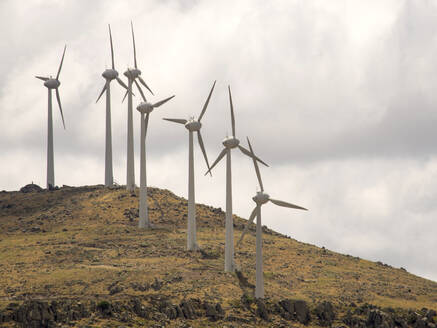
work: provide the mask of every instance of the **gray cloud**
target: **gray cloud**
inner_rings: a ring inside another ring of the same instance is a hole
[[[153,101],[176,93],[176,98],[152,114],[148,138],[148,176],[151,184],[170,189],[181,195],[186,195],[187,132],[182,127],[163,121],[163,117],[187,118],[199,114],[212,82],[217,79],[216,89],[205,117],[203,135],[210,161],[214,160],[221,148],[221,140],[231,131],[227,87],[231,83],[236,112],[237,134],[243,143],[249,135],[257,153],[272,166],[262,171],[266,187],[274,196],[310,207],[309,213],[298,213],[270,205],[266,207],[263,219],[266,224],[297,239],[367,258],[384,261],[436,280],[437,265],[432,260],[430,250],[435,249],[436,179],[436,95],[436,5],[431,2],[405,1],[364,2],[358,1],[333,1],[329,3],[277,1],[158,1],[83,1],[68,2],[36,1],[0,1],[0,52],[2,57],[0,89],[0,188],[14,190],[31,181],[45,185],[45,164],[47,91],[33,75],[56,73],[64,43],[68,44],[61,80],[61,93],[67,129],[63,131],[56,103],[54,109],[56,183],[73,185],[102,183],[104,156],[104,101],[94,104],[103,84],[102,72],[110,63],[107,23],[112,23],[116,65],[120,74],[133,63],[129,25],[131,18],[135,25],[138,59],[143,75],[156,94]],[[125,183],[126,103],[120,104],[123,93],[115,83],[112,92],[113,145],[115,178],[119,183]],[[250,161],[236,153],[233,158],[235,213],[247,217],[253,205],[250,196],[256,191],[256,179]],[[215,170],[213,178],[203,177],[205,165],[196,147],[197,201],[224,207],[224,167],[221,163]],[[136,161],[138,166],[139,116],[134,113]]]

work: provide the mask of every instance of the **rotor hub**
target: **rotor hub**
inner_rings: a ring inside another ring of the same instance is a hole
[[[152,104],[148,102],[142,102],[137,106],[137,110],[141,113],[147,114],[152,112],[154,108]]]
[[[231,149],[235,148],[239,145],[240,141],[236,138],[232,136],[230,137],[228,137],[223,140],[222,143],[226,148]]]
[[[44,82],[44,86],[45,86],[50,89],[57,89],[60,85],[60,81],[56,79],[52,79],[52,78]]]
[[[202,125],[201,124],[201,123],[193,119],[193,120],[188,121],[185,125],[185,128],[189,130],[190,131],[199,131]]]
[[[124,75],[129,78],[133,80],[134,79],[138,77],[141,73],[141,71],[139,69],[135,68],[130,69],[130,67],[125,73],[124,71]]]
[[[253,201],[257,203],[257,205],[262,205],[268,202],[269,200],[269,195],[263,192],[257,192],[256,196],[252,197]]]
[[[103,77],[108,80],[112,80],[118,77],[118,75],[119,75],[117,71],[113,69],[106,69],[102,74]]]

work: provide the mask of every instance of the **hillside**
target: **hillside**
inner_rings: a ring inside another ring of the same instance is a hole
[[[327,325],[357,327],[435,327],[436,315],[431,309],[437,310],[437,283],[411,274],[404,270],[342,254],[300,242],[265,228],[264,241],[264,260],[266,300],[256,303],[253,298],[253,287],[255,275],[255,245],[254,226],[240,249],[236,249],[236,261],[242,273],[228,274],[223,273],[224,212],[220,209],[198,204],[198,241],[203,251],[191,253],[186,251],[186,221],[187,201],[167,190],[149,188],[149,208],[154,230],[138,230],[138,193],[131,194],[121,187],[110,189],[99,186],[77,187],[64,187],[54,191],[0,192],[0,326],[5,327],[224,327],[290,327]],[[239,237],[246,221],[235,216],[235,238]]]

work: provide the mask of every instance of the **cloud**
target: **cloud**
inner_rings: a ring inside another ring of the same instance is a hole
[[[199,115],[213,81],[217,79],[217,86],[203,120],[203,135],[210,162],[220,153],[222,139],[231,132],[227,85],[231,85],[236,115],[237,135],[243,143],[249,135],[257,153],[272,166],[262,170],[265,186],[272,196],[308,207],[309,213],[296,212],[269,204],[263,210],[265,223],[277,230],[307,242],[398,266],[436,280],[437,267],[428,254],[435,248],[436,176],[436,105],[437,50],[435,17],[436,5],[431,2],[403,1],[366,2],[358,1],[278,1],[274,3],[262,1],[112,1],[110,5],[105,1],[33,1],[4,1],[0,2],[0,51],[2,58],[0,89],[0,189],[16,190],[31,180],[45,186],[45,167],[47,91],[33,75],[56,75],[63,46],[67,42],[67,51],[61,77],[61,96],[67,128],[63,130],[58,109],[54,102],[55,174],[57,184],[79,185],[103,183],[105,119],[104,100],[94,104],[104,82],[101,73],[111,64],[106,24],[111,23],[114,41],[116,67],[124,80],[123,72],[133,64],[130,21],[134,22],[139,68],[156,96],[147,95],[153,101],[175,94],[175,98],[152,113],[148,133],[148,179],[152,185],[167,188],[186,196],[187,133],[183,127],[161,120],[165,117],[186,118]],[[123,90],[114,83],[111,90],[114,174],[118,183],[125,183],[126,145],[126,103],[122,104]],[[253,206],[251,198],[256,189],[256,181],[251,162],[237,151],[233,157],[234,209],[237,214],[247,217]],[[214,170],[214,178],[204,177],[205,165],[196,144],[196,197],[199,202],[224,207],[224,167],[221,163]],[[139,117],[135,111],[134,120],[137,181],[139,177]]]

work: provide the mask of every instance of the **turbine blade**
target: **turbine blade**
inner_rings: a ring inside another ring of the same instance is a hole
[[[233,136],[235,137],[235,123],[234,110],[233,106],[232,97],[231,93],[230,86],[228,86],[229,97],[231,112],[232,129]]]
[[[199,123],[200,122],[203,116],[206,111],[208,105],[213,91],[216,83],[216,81],[214,81],[213,85],[206,101],[204,105],[200,115],[198,119]]]
[[[97,103],[107,88],[107,84],[106,82],[103,88],[96,101],[96,103]]]
[[[243,147],[244,146],[239,145],[238,147],[242,152],[243,153],[248,156],[254,159],[255,159],[260,162],[264,165],[268,167],[268,164],[267,164],[258,157],[250,152],[250,151]]]
[[[150,89],[146,83],[142,78],[141,76],[138,76],[138,78],[141,84],[143,84],[149,91],[153,96],[154,94],[151,89]]]
[[[176,96],[174,95],[170,97],[169,97],[154,104],[153,105],[154,108],[158,107],[170,100]]]
[[[41,80],[46,81],[50,79],[47,77],[35,76],[36,78]]]
[[[224,148],[219,155],[215,161],[209,169],[205,174],[206,175],[211,172],[211,171],[220,160],[226,155],[227,150],[228,149]]]
[[[132,38],[133,42],[134,58],[134,67],[137,68],[136,52],[135,39],[134,35],[133,24],[131,20],[131,26]]]
[[[144,101],[147,102],[146,98],[143,92],[140,87],[140,86],[136,80],[134,80],[134,82],[138,89]]]
[[[59,68],[57,74],[56,79],[58,80],[61,70],[63,63],[64,58],[66,49],[66,45],[65,44],[64,49],[62,57]]]
[[[206,162],[206,164],[211,176],[212,176],[212,174],[210,168],[209,163],[206,152],[203,141],[200,130],[198,130],[197,133],[198,137],[198,141],[203,154],[204,158]]]
[[[60,90],[56,89],[56,96],[60,111],[62,119],[64,130],[65,128],[65,123],[64,119],[63,112],[61,104],[59,91]]]
[[[111,24],[108,24],[110,40],[111,53],[112,65],[112,69],[115,70],[114,57],[113,43],[111,30],[110,25]]]
[[[173,122],[182,124],[186,124],[187,122],[187,120],[185,119],[178,119],[166,118],[162,118],[165,120]]]
[[[248,232],[248,228],[251,223],[253,223],[254,220],[257,215],[258,207],[258,205],[257,205],[252,212],[250,216],[243,232],[241,236],[236,245],[237,249],[238,248],[242,241],[246,233]]]
[[[279,200],[274,199],[270,198],[269,200],[273,203],[279,206],[291,208],[303,210],[307,210],[307,209],[296,205]]]
[[[126,89],[127,91],[128,87],[119,77],[116,77],[116,79],[120,85]]]
[[[122,100],[122,104],[123,103],[129,92],[129,90],[127,90]]]
[[[259,168],[258,164],[256,159],[252,157],[253,162],[255,167],[256,174],[260,185],[261,191],[262,193],[264,190],[263,185]],[[248,136],[247,139],[250,151],[253,156],[255,156],[253,149],[251,145]]]

